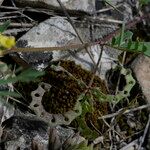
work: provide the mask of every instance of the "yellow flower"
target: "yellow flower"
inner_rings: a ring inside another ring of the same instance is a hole
[[[0,34],[0,46],[4,48],[9,49],[15,46],[16,42],[15,44],[15,38],[12,36],[9,37],[4,35]]]

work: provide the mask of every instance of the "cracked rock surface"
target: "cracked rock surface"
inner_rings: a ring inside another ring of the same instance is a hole
[[[79,0],[81,1],[77,0],[61,0],[61,1],[65,7],[69,10],[82,11],[89,12],[89,13],[94,11],[95,9],[95,0]],[[29,5],[27,6],[38,7],[48,8],[55,9],[60,9],[59,2],[58,4],[57,0],[20,0],[22,1],[18,0],[14,0],[20,5],[26,6]]]

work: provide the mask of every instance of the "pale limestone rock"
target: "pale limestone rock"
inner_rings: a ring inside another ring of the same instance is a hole
[[[0,0],[0,7],[1,5],[2,4],[4,0]]]
[[[60,17],[56,17],[49,19],[41,23],[37,26],[33,28],[27,33],[18,40],[18,44],[19,43],[27,43],[23,46],[28,47],[47,47],[60,46],[80,43],[78,39],[74,30],[68,21]],[[38,53],[20,53],[21,58],[22,58],[31,65],[34,64],[44,67],[44,65],[39,63],[39,60],[45,61],[44,60],[52,61],[56,61],[61,59],[66,60],[72,60],[76,62],[76,64],[80,64],[83,68],[89,70],[93,69],[93,63],[89,56],[85,50],[78,52],[74,50],[70,50],[72,51],[57,51]],[[114,62],[113,61],[104,51],[103,54],[101,61],[101,71],[99,67],[98,70],[99,71],[102,78],[104,78],[105,74],[105,72],[111,68]],[[88,49],[93,57],[94,61],[97,62],[101,49],[99,45],[95,45]],[[84,37],[84,41],[89,41],[90,33],[89,29],[87,28],[78,28],[78,30],[81,36]],[[107,32],[102,32],[101,27],[98,32],[102,34],[100,35],[108,34],[108,29]],[[22,47],[22,44],[18,45]]]
[[[69,10],[77,10],[81,11],[90,12],[88,13],[95,11],[95,0],[61,0],[61,1],[65,7]],[[53,8],[58,9],[60,8],[60,7],[58,2],[56,1],[58,0],[15,0],[18,4],[26,6],[41,7],[50,8],[55,9]]]
[[[135,60],[132,64],[132,68],[140,85],[142,89],[143,93],[146,98],[147,102],[150,103],[150,58],[145,56],[140,55],[139,57],[135,59]]]

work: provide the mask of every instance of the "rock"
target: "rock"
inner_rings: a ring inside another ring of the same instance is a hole
[[[75,39],[76,36],[71,25],[70,26],[69,22],[59,17],[60,18],[55,18],[49,19],[41,23],[37,26],[33,28],[26,34],[18,40],[17,45],[19,47],[42,47],[61,46],[66,44],[70,41],[74,39]],[[56,52],[54,55],[53,52],[46,52],[40,53],[36,52],[38,53],[20,53],[21,58],[22,58],[27,62],[30,64],[35,65],[39,64],[42,65],[44,61],[45,62],[49,62],[48,63],[60,53],[61,55],[61,52]]]
[[[15,140],[10,141],[6,142],[5,148],[8,150],[13,150],[18,149],[18,148],[22,150],[23,149],[27,146],[25,144],[25,140],[22,135],[18,140],[15,141]]]
[[[4,142],[5,149],[10,150],[15,150],[19,148],[21,150],[27,149],[31,149],[31,144],[34,149],[37,145],[39,147],[37,148],[42,148],[45,150],[47,149],[48,145],[49,138],[50,138],[54,139],[51,141],[55,143],[52,144],[55,144],[59,142],[57,141],[52,141],[56,138],[53,137],[57,135],[60,140],[60,146],[71,136],[75,134],[73,130],[70,128],[64,128],[60,126],[57,126],[53,128],[49,127],[49,125],[41,119],[33,115],[29,114],[25,115],[20,113],[20,115],[18,116],[16,115],[5,121],[3,125],[4,127],[4,129],[2,139]],[[48,131],[52,131],[54,130],[55,135],[51,134],[53,133]],[[79,143],[83,140],[82,137],[79,137],[80,139]],[[1,150],[1,146],[0,144],[0,148]]]
[[[23,36],[18,40],[17,45],[19,47],[52,47],[63,46],[71,44],[75,44],[80,43],[80,42],[73,28],[69,22],[62,17],[53,17],[51,18],[46,20],[30,30]],[[63,59],[68,60],[72,60],[76,62],[76,64],[80,64],[83,68],[89,70],[93,69],[93,62],[85,50],[83,50],[79,52],[76,51],[78,50],[70,50],[68,51],[55,51],[39,53],[19,53],[20,57],[26,62],[33,66],[34,67],[39,69],[41,68],[45,68],[49,63],[49,62],[58,60]],[[110,23],[104,22],[99,21],[96,25],[93,21],[93,27],[91,24],[89,20],[91,18],[86,18],[82,19],[83,21],[84,22],[80,21],[73,20],[74,24],[83,40],[83,41],[88,42],[94,41],[97,39],[101,39],[106,36],[108,35],[118,28],[117,24]],[[101,61],[101,70],[99,67],[98,71],[102,78],[104,79],[105,74],[107,70],[108,70],[114,65],[114,59],[116,59],[118,55],[118,50],[115,50],[111,48],[104,48],[104,50]],[[91,54],[95,63],[97,62],[101,49],[99,45],[95,45],[89,48],[88,49],[88,50]],[[123,10],[121,10],[125,15],[126,13],[126,21],[131,19],[132,17],[132,13],[128,13],[127,6],[128,6],[126,3],[122,5]],[[113,14],[114,15],[116,19],[116,13],[111,12],[111,17],[109,18],[113,18]],[[106,18],[106,15],[102,15],[98,16],[101,17]],[[122,16],[120,14],[120,19],[117,14],[117,17],[121,20],[122,20]],[[28,0],[27,0],[23,2],[25,2],[30,1]],[[22,1],[17,1],[21,3],[22,3]],[[51,4],[56,3],[55,1]]]
[[[2,4],[4,0],[0,0],[0,6]]]
[[[14,112],[14,108],[15,109],[13,105],[11,105],[8,103],[7,96],[4,96],[0,95],[0,120],[1,124],[3,122],[12,116],[13,116]],[[0,80],[3,80],[9,78],[7,77],[12,77],[12,73],[13,74],[9,67],[8,68],[7,64],[1,61],[0,62]],[[9,84],[1,84],[0,87],[0,92],[2,92],[5,91],[3,92],[13,91],[13,90],[12,86],[13,87],[12,83],[7,83]]]
[[[95,0],[79,0],[81,1],[77,0],[61,0],[61,1],[65,7],[69,10],[78,11],[84,11],[89,13],[95,11]],[[46,8],[55,9],[60,9],[59,2],[58,4],[57,0],[53,1],[55,0],[20,0],[22,1],[18,0],[15,0],[17,4],[18,2],[18,4],[23,6],[38,7]]]
[[[115,6],[119,6],[117,8],[118,11],[117,11],[113,9],[105,12],[108,14],[118,20],[123,20],[123,17],[125,21],[131,20],[132,18],[132,7],[134,7],[134,4],[135,6],[137,2],[129,0],[123,1],[125,0],[114,0],[112,1],[107,1],[111,4],[110,5],[117,7]],[[103,1],[97,0],[96,1],[95,5],[96,9],[96,10],[100,10],[101,12],[101,9],[105,9],[106,5],[108,6],[106,7],[111,7],[108,4]]]
[[[149,16],[150,12],[150,3],[148,4],[144,6],[143,5],[142,12],[143,15],[148,15],[148,17],[144,19],[143,20],[144,27],[141,29],[144,29],[148,37],[150,37],[150,23],[149,18],[150,20],[150,14]]]
[[[28,33],[23,36],[18,40],[17,45],[19,47],[44,47],[61,46],[78,43],[80,43],[78,39],[74,30],[68,21],[60,17],[54,17],[52,18],[47,20],[41,23],[37,26],[31,29]],[[69,60],[73,60],[77,63],[75,64],[80,64],[84,69],[91,70],[92,67],[93,69],[93,63],[89,56],[85,50],[78,52],[75,50],[72,50],[68,51],[55,51],[39,53],[19,53],[21,58],[27,62],[31,65],[36,67],[38,64],[38,67],[44,68],[46,63],[48,64],[50,61],[54,61],[62,59]],[[104,51],[103,54],[101,62],[101,74],[103,79],[105,74],[107,70],[111,68],[112,64],[114,64],[113,61]],[[106,35],[112,31],[116,27],[110,28],[107,30],[103,26],[99,28],[97,26],[93,32],[93,35],[96,35],[95,38],[102,37]],[[85,27],[78,26],[78,29],[77,27],[79,33],[85,41],[90,41],[90,30],[88,26],[83,26]],[[100,49],[99,45],[95,45],[88,49],[93,57],[94,61],[97,62],[100,53]]]
[[[149,93],[150,89],[150,58],[145,56],[140,55],[140,56],[135,59],[131,66],[133,70],[133,71],[135,74],[136,78],[142,89],[143,93],[146,98],[147,102],[150,103],[150,91]]]
[[[14,115],[14,111],[15,109],[13,105],[11,105],[7,102],[5,101],[7,100],[5,96],[4,98],[0,98],[0,112],[1,110],[0,115],[0,121],[1,123],[8,119]]]
[[[37,136],[41,137],[43,139],[40,141],[45,140],[43,141],[47,140],[48,142],[48,133],[47,135],[48,126],[46,123],[36,117],[32,116],[27,116],[23,115],[21,116],[14,116],[9,119],[5,121],[3,125],[5,126],[3,133],[2,140],[5,141],[5,148],[8,149],[16,149],[19,147],[20,149],[24,149],[26,148],[30,149],[32,140]]]

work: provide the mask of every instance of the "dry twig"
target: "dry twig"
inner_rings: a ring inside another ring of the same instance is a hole
[[[149,118],[146,126],[144,132],[143,136],[140,138],[140,143],[138,149],[139,150],[141,150],[142,144],[143,144],[147,133],[150,126],[150,115],[149,113]]]
[[[120,114],[125,114],[136,111],[148,108],[149,106],[150,108],[150,104],[146,104],[146,105],[139,106],[139,107],[127,110],[122,113],[123,109],[120,109],[118,112],[106,115],[103,116],[98,118],[98,119],[102,119],[102,118],[106,119],[114,117]]]
[[[60,0],[57,0],[57,1],[64,12],[66,16],[68,19],[68,20],[72,26],[77,35],[79,39],[82,44],[85,44],[83,40],[79,34],[77,30],[70,17],[65,7]],[[94,64],[95,66],[96,64],[90,52],[89,52],[87,47],[85,47],[85,49],[91,59]]]

